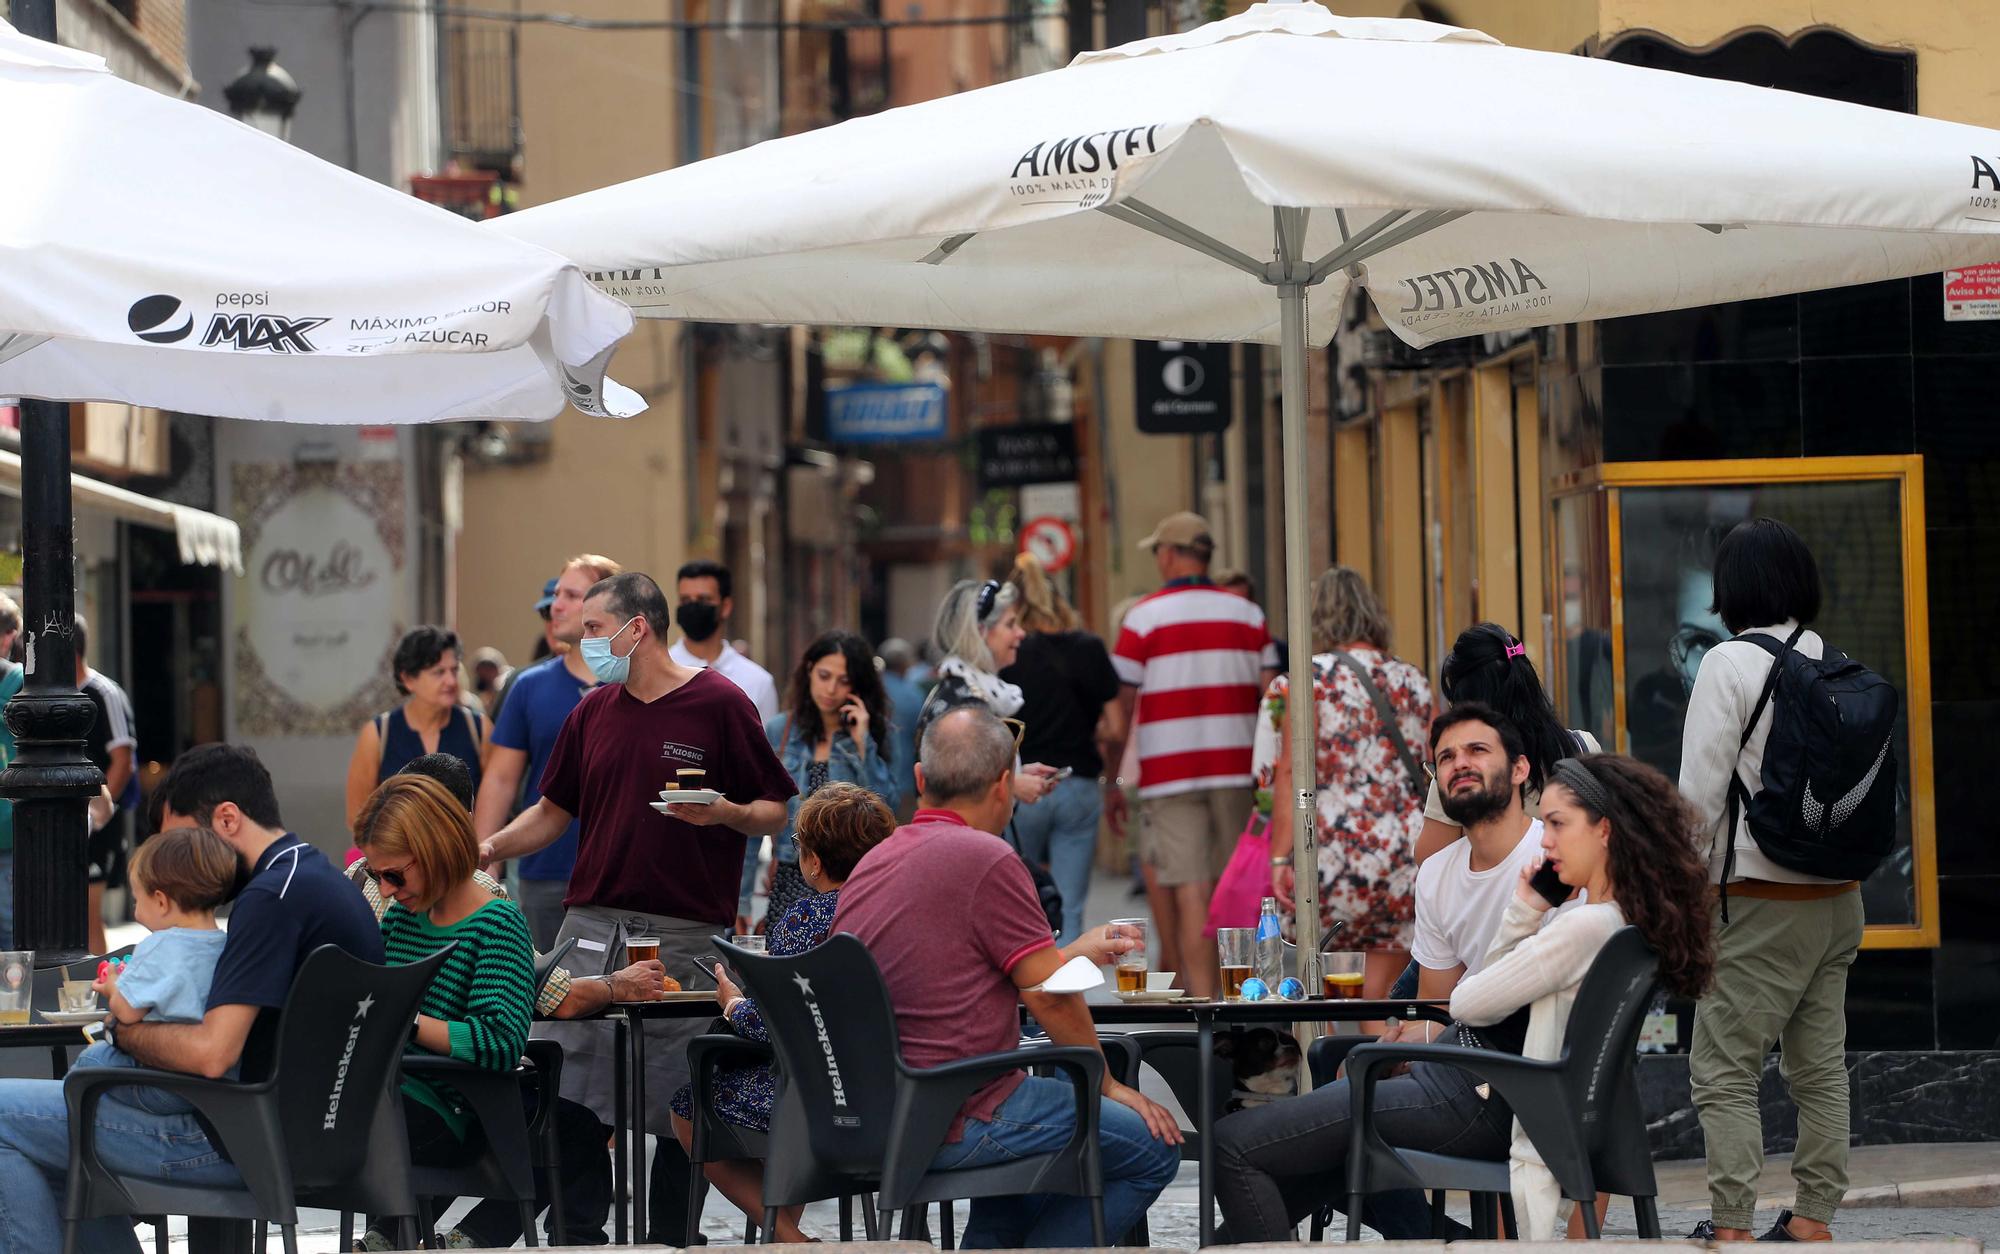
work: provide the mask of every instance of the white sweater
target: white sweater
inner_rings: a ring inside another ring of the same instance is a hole
[[[1757,644],[1738,639],[1721,643],[1704,656],[1690,699],[1685,722],[1679,790],[1698,812],[1700,850],[1709,864],[1710,882],[1722,882],[1729,837],[1725,837],[1730,779],[1738,772],[1752,795],[1760,791],[1763,754],[1774,720],[1775,693],[1739,756],[1738,747],[1745,726],[1775,663],[1773,656]],[[1732,881],[1747,879],[1791,883],[1841,883],[1786,869],[1765,858],[1740,815],[1734,836],[1735,860]],[[1817,634],[1807,630],[1795,646],[1804,657],[1822,658],[1825,644]],[[1772,635],[1782,644],[1799,625],[1793,620],[1771,627],[1755,628],[1740,634]]]
[[[1575,905],[1552,915],[1537,910],[1516,896],[1510,899],[1482,970],[1461,980],[1450,999],[1453,1018],[1475,1027],[1499,1023],[1524,1005],[1531,1007],[1522,1057],[1540,1060],[1559,1058],[1576,991],[1603,946],[1626,922],[1616,903]],[[1551,1241],[1563,1202],[1559,1187],[1516,1119],[1510,1151],[1510,1178],[1522,1240]]]

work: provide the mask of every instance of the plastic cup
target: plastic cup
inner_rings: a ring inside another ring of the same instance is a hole
[[[1361,952],[1335,952],[1322,955],[1322,979],[1325,996],[1330,999],[1352,999],[1362,997],[1365,969],[1365,954]]]
[[[29,1022],[32,1002],[34,959],[34,951],[0,951],[0,1024],[25,1024]]]
[[[1144,918],[1113,919],[1106,926],[1107,936],[1112,939],[1125,938],[1136,942],[1136,947],[1117,957],[1115,967],[1115,987],[1119,992],[1130,993],[1149,987],[1147,976],[1148,964],[1148,932],[1149,920]]]
[[[1217,937],[1222,999],[1226,1001],[1241,1001],[1244,982],[1251,977],[1254,970],[1256,928],[1222,928],[1217,930]]]

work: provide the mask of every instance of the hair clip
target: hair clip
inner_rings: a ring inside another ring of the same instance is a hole
[[[1506,648],[1505,655],[1509,659],[1526,655],[1526,648],[1524,644],[1517,641],[1509,644]]]

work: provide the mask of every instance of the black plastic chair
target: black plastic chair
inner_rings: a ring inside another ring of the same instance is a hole
[[[1375,1083],[1398,1062],[1430,1062],[1460,1067],[1505,1099],[1566,1196],[1579,1204],[1588,1237],[1600,1237],[1594,1203],[1599,1190],[1633,1198],[1641,1238],[1659,1238],[1655,1182],[1644,1114],[1638,1100],[1634,1069],[1637,1039],[1656,987],[1658,960],[1635,927],[1616,932],[1593,962],[1574,1001],[1560,1057],[1552,1061],[1531,1060],[1488,1050],[1439,1045],[1374,1044],[1355,1049],[1347,1061],[1354,1117],[1349,1162],[1348,1240],[1358,1239],[1361,1201],[1366,1194],[1393,1188],[1455,1189],[1509,1198],[1509,1162],[1460,1158],[1389,1146],[1370,1122]],[[1492,1231],[1491,1209],[1474,1202],[1475,1233]]]
[[[715,1112],[711,1099],[715,1076],[724,1068],[772,1064],[776,1055],[768,1044],[725,1033],[711,1033],[696,1037],[687,1047],[692,1117],[689,1156],[690,1167],[685,1243],[689,1248],[697,1244],[705,1165],[712,1162],[765,1159],[767,1151],[768,1135],[727,1121]],[[851,1219],[843,1206],[843,1240],[849,1240]],[[745,1244],[754,1243],[755,1224],[746,1223]]]
[[[268,1076],[254,1081],[226,1081],[152,1069],[88,1068],[71,1071],[64,1081],[71,1138],[65,1201],[65,1254],[75,1254],[80,1221],[100,1216],[165,1215],[269,1221],[280,1225],[287,1254],[296,1254],[297,1208],[302,1205],[367,1211],[404,1220],[404,1236],[413,1242],[415,1199],[409,1186],[406,1136],[396,1092],[403,1048],[424,990],[451,950],[449,946],[421,962],[391,968],[364,962],[331,945],[311,953],[296,975],[278,1024],[276,1046]],[[191,1102],[244,1177],[244,1187],[183,1185],[113,1174],[98,1158],[94,1122],[100,1100],[112,1089],[136,1085],[168,1090]]]
[[[532,1004],[538,1005],[548,981],[562,961],[574,948],[578,938],[572,936],[546,955],[541,955],[536,958],[533,967],[533,985]]]
[[[1138,1048],[1140,1061],[1158,1073],[1194,1126],[1183,1129],[1182,1160],[1195,1161],[1200,1157],[1201,1128],[1215,1126],[1223,1116],[1235,1088],[1233,1065],[1229,1058],[1212,1053],[1205,1061],[1211,1072],[1212,1107],[1206,1120],[1198,1118],[1200,1069],[1204,1062],[1199,1055],[1198,1032],[1174,1029],[1132,1031],[1125,1038]]]
[[[894,1013],[879,968],[860,940],[842,933],[804,954],[784,958],[750,954],[717,937],[714,943],[758,1003],[777,1055],[779,1078],[766,1159],[764,1240],[770,1241],[778,1208],[876,1189],[884,1214],[956,1199],[1056,1193],[1086,1197],[1092,1212],[1094,1246],[1105,1245],[1098,1107],[1105,1056],[1096,1048],[1049,1046],[987,1054],[921,1070],[902,1061]],[[1014,1070],[1051,1066],[1070,1079],[1076,1094],[1076,1131],[1062,1149],[1002,1164],[938,1172],[930,1167],[963,1103],[980,1088]]]

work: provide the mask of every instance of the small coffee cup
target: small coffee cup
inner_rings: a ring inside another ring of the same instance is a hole
[[[1163,992],[1172,990],[1177,973],[1170,971],[1147,971],[1146,976],[1146,988],[1148,992]]]

